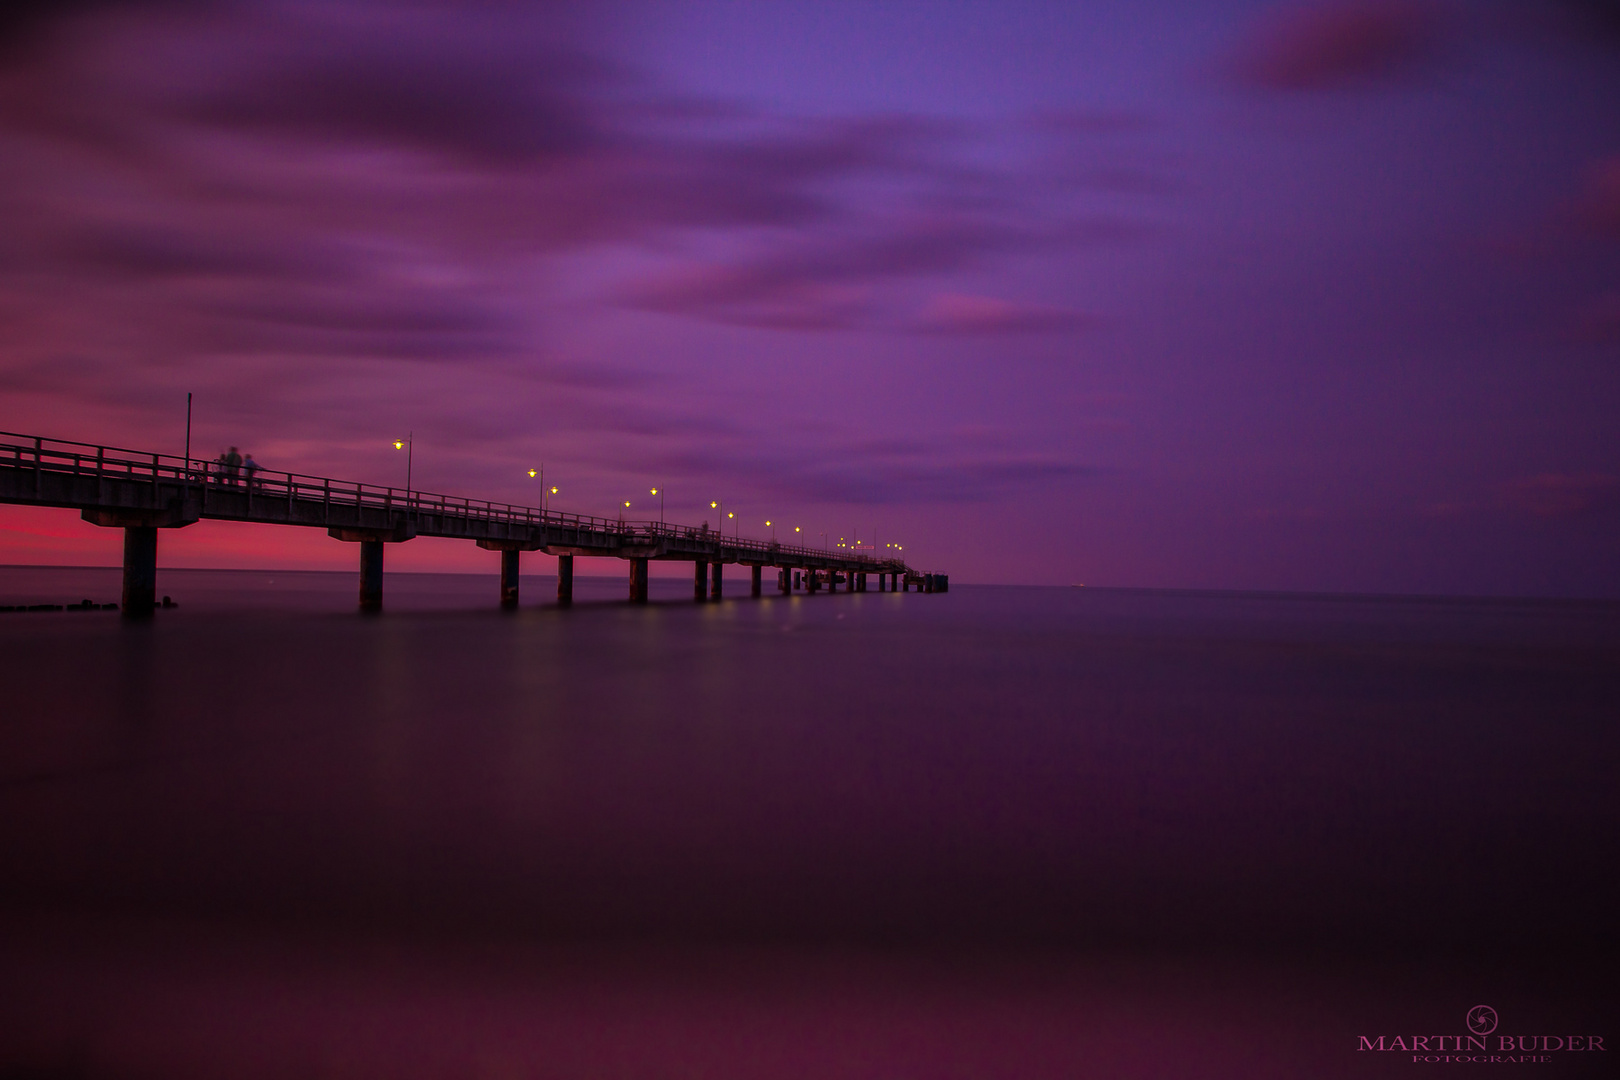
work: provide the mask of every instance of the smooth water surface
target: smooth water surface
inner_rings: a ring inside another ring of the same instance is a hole
[[[520,610],[498,610],[494,577],[390,574],[383,616],[356,615],[352,574],[163,571],[158,587],[181,604],[138,626],[106,612],[0,614],[6,697],[0,729],[0,849],[9,955],[44,988],[0,1011],[0,1037],[19,1062],[87,1074],[243,1075],[234,1041],[192,1033],[191,1013],[211,1001],[221,1023],[280,1042],[261,1071],[385,1075],[925,1075],[1366,1075],[1400,1063],[1353,1053],[1358,1033],[1415,1027],[1451,1032],[1480,995],[1558,1032],[1605,1014],[1615,939],[1620,606],[1597,603],[1333,597],[957,586],[948,594],[747,595],[747,576],[732,574],[724,602],[693,604],[689,580],[654,578],[651,605],[625,605],[621,579],[578,579],[573,610],[555,608],[553,578],[525,578]],[[117,571],[0,568],[0,604],[116,600]],[[1599,1059],[1563,1055],[1547,1065],[1577,1072]],[[88,995],[102,1004],[90,1019],[63,1004]]]

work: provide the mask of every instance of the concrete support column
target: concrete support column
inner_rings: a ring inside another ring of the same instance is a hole
[[[501,558],[501,606],[508,609],[518,607],[519,597],[519,550],[504,550],[500,552]]]
[[[793,570],[792,575],[791,588],[798,591],[804,587],[802,574],[804,573],[799,570]]]
[[[570,607],[572,602],[574,555],[559,555],[557,571],[557,602],[560,607]]]
[[[700,602],[706,599],[708,584],[708,562],[699,559],[695,563],[694,586],[694,600]]]
[[[857,578],[857,591],[862,592],[867,591],[867,576],[865,572],[860,572]]]
[[[762,567],[758,565],[751,566],[751,597],[756,598],[762,596]]]
[[[363,540],[359,542],[360,554],[359,606],[362,612],[378,612],[382,609],[384,544],[382,540]]]
[[[156,526],[126,526],[124,530],[122,613],[124,617],[139,618],[148,617],[152,614],[155,603],[157,532]]]
[[[818,593],[820,584],[819,572],[814,570],[806,571],[805,583],[807,591],[811,594]]]
[[[629,579],[629,600],[633,603],[646,603],[648,599],[648,559],[640,557],[630,558]]]
[[[722,583],[723,577],[723,563],[717,561],[711,564],[711,599],[721,600],[723,591]]]
[[[792,571],[787,568],[779,568],[778,573],[778,586],[779,592],[785,595],[790,594],[792,587]]]
[[[827,582],[829,594],[836,594],[838,582],[838,571],[835,569],[830,569],[827,573]]]

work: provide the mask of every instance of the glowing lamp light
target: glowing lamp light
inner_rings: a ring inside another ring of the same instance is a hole
[[[535,478],[537,475],[537,470],[533,469],[528,470],[528,474],[531,478]]]
[[[394,443],[395,449],[404,449],[404,442],[397,439]]]
[[[558,494],[558,488],[554,486],[550,488],[550,494]]]

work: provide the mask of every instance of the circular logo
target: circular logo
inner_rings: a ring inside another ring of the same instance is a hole
[[[1467,1014],[1467,1026],[1476,1035],[1482,1036],[1487,1035],[1494,1031],[1498,1023],[1498,1017],[1494,1008],[1486,1005],[1480,1005],[1470,1009]]]

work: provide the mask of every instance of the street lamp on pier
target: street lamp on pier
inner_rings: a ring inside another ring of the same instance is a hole
[[[407,505],[409,504],[412,487],[413,441],[413,431],[403,440],[395,440],[393,445],[396,450],[404,449],[407,453],[407,485],[406,489]]]

